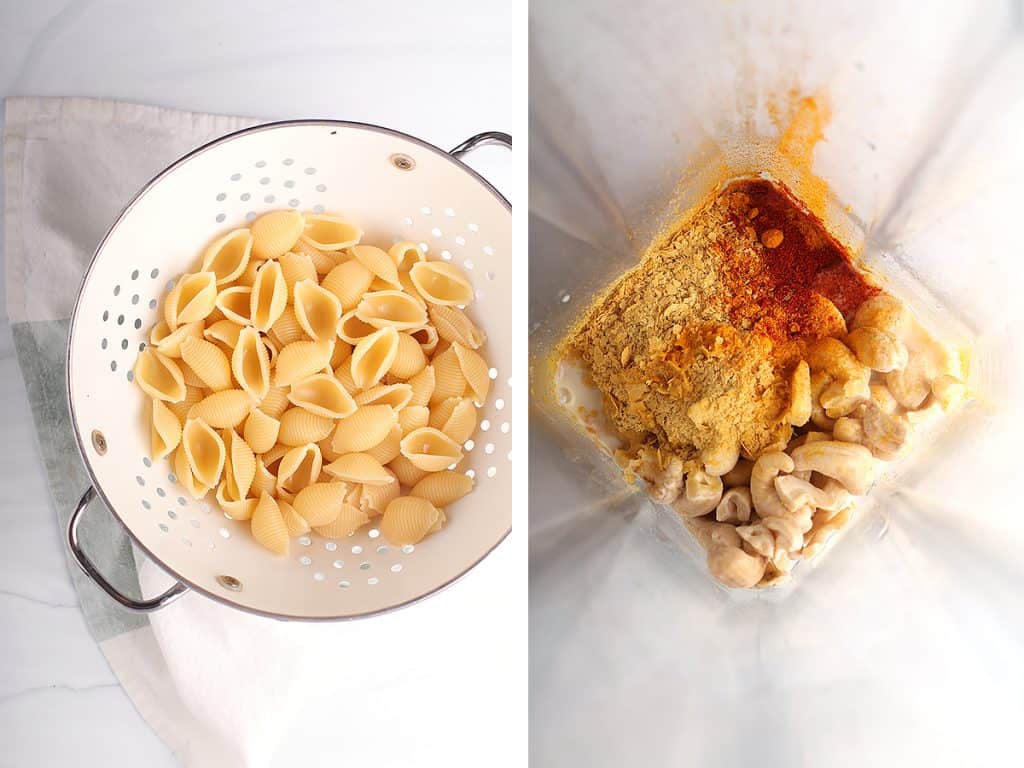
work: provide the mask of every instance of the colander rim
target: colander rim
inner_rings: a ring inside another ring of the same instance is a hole
[[[405,140],[444,158],[469,175],[487,190],[512,214],[512,205],[494,186],[464,162],[435,145],[398,130],[365,122],[330,119],[295,119],[262,123],[225,134],[186,153],[160,171],[141,187],[124,206],[105,233],[94,250],[79,287],[69,324],[66,358],[65,392],[72,427],[77,447],[93,488],[106,507],[133,543],[162,570],[197,593],[231,608],[267,618],[285,621],[318,622],[336,622],[357,620],[385,614],[413,605],[441,592],[459,580],[492,553],[511,533],[511,524],[481,556],[449,580],[422,594],[405,601],[373,611],[349,615],[315,616],[296,615],[265,610],[240,603],[196,584],[163,561],[144,545],[111,503],[94,473],[79,426],[71,393],[71,352],[81,301],[96,262],[113,232],[141,199],[166,176],[192,159],[222,144],[248,134],[288,127],[315,126],[347,128],[385,134]]]

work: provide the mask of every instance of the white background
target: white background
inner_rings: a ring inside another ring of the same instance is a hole
[[[526,4],[488,0],[427,3],[373,0],[327,3],[243,2],[72,2],[0,0],[0,97],[17,95],[105,97],[192,110],[275,118],[330,117],[378,123],[402,130],[448,149],[479,130],[507,130],[516,135],[518,163],[498,151],[481,152],[469,161],[510,198],[517,211],[525,201],[526,59]],[[176,761],[134,710],[87,632],[67,573],[60,535],[47,493],[23,386],[13,353],[0,268],[0,422],[3,426],[0,510],[0,666],[0,766],[170,766]],[[520,583],[518,603],[508,607],[523,617],[522,634],[493,651],[494,659],[523,668],[522,688],[509,692],[506,709],[493,714],[508,723],[508,743],[495,746],[506,758],[525,753],[526,685],[525,536],[513,536],[502,546],[515,548],[517,556],[502,558],[508,579]],[[516,223],[517,283],[525,291],[525,215]],[[520,478],[515,527],[525,533],[525,461],[518,461]],[[525,295],[517,302],[519,327],[525,327]],[[458,723],[438,722],[458,739]],[[438,691],[438,713],[444,713],[444,691]],[[515,419],[524,424],[525,410],[520,402]],[[516,443],[516,453],[525,459],[525,444]]]

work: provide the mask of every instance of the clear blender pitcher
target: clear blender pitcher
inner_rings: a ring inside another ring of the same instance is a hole
[[[1024,346],[1019,332],[1024,281],[1020,224],[1024,202],[1024,42],[1021,5],[1007,2],[619,2],[534,3],[531,21],[530,337],[531,341],[531,757],[537,766],[899,765],[978,765],[1015,752],[1015,730],[1024,712],[1023,505],[1017,486],[1024,446]],[[635,263],[655,233],[705,196],[724,168],[736,175],[769,171],[802,197],[818,196],[824,222],[893,293],[907,301],[935,336],[971,349],[971,402],[881,478],[840,539],[817,561],[803,564],[785,588],[745,592],[720,588],[707,576],[700,548],[671,513],[655,508],[566,416],[553,397],[553,348],[597,292]],[[793,154],[784,134],[795,126],[814,135]],[[799,122],[808,98],[817,106],[815,121]]]

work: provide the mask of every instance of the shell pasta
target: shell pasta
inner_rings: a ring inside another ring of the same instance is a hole
[[[207,245],[189,270],[172,284],[134,367],[134,381],[146,397],[145,424],[153,460],[166,460],[188,494],[198,500],[212,494],[226,516],[250,526],[254,540],[276,555],[287,555],[291,539],[300,535],[343,538],[376,520],[382,536],[394,545],[413,544],[442,529],[449,519],[445,508],[473,490],[473,473],[459,470],[490,386],[484,334],[464,312],[475,296],[471,281],[457,266],[429,259],[415,243],[401,242],[387,249],[363,242],[363,229],[340,216],[281,210],[266,212],[247,226],[226,231]]]

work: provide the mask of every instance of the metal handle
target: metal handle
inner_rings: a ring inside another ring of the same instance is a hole
[[[164,607],[189,590],[180,581],[162,594],[149,600],[136,600],[123,594],[107,581],[89,559],[81,547],[78,534],[78,528],[83,511],[96,496],[96,490],[91,486],[84,493],[69,520],[67,530],[68,545],[73,558],[81,569],[98,586],[112,598],[127,609],[137,612],[150,612]]]
[[[482,146],[491,145],[498,145],[503,146],[511,151],[512,147],[512,138],[510,134],[502,132],[492,131],[476,134],[458,145],[448,153],[459,159],[466,154]]]

